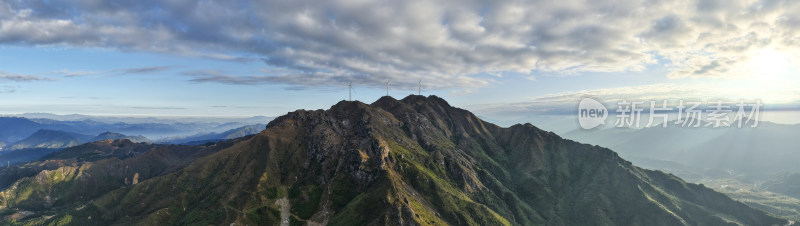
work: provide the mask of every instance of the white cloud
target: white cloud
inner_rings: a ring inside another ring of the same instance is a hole
[[[0,71],[0,82],[8,81],[19,82],[41,81],[52,81],[53,79],[48,77],[44,77],[35,75],[26,75],[13,73],[2,71]]]
[[[800,100],[800,93],[795,87],[800,84],[788,82],[782,85],[775,85],[766,88],[758,85],[752,85],[751,81],[743,80],[742,81],[713,84],[683,84],[669,83],[584,90],[536,96],[525,102],[476,105],[469,106],[469,109],[483,115],[520,115],[543,114],[574,114],[579,101],[584,98],[592,98],[605,103],[607,107],[612,107],[621,101],[641,101],[648,104],[652,101],[659,103],[666,100],[671,104],[677,104],[678,100],[693,101],[708,101],[723,100],[736,102],[740,100],[751,101],[760,100],[768,107],[772,109],[779,109],[786,108],[797,109],[797,104]]]
[[[471,76],[478,73],[512,71],[527,73],[567,74],[585,72],[640,71],[660,58],[668,62],[669,78],[723,77],[747,72],[740,69],[754,52],[766,48],[776,49],[793,56],[800,52],[800,18],[796,14],[800,9],[800,2],[775,0],[711,1],[666,1],[632,0],[602,1],[546,1],[528,2],[506,1],[376,1],[366,0],[304,1],[186,1],[180,0],[80,1],[70,2],[35,0],[23,1],[8,0],[0,2],[0,45],[61,45],[112,48],[123,50],[162,52],[227,60],[265,59],[268,70],[285,69],[291,73],[255,75],[221,80],[204,77],[194,81],[225,82],[244,80],[306,86],[325,86],[356,78],[375,85],[391,80],[401,86],[413,87],[419,78],[436,82],[437,88],[482,86],[492,81]]]
[[[173,66],[154,66],[150,67],[124,68],[112,69],[103,71],[73,70],[69,70],[65,69],[53,71],[45,74],[52,75],[60,75],[66,77],[78,77],[95,75],[104,76],[136,75],[151,74],[167,71],[176,68]]]

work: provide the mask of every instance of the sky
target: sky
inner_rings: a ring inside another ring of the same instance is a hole
[[[370,103],[385,95],[388,81],[390,96],[400,99],[421,89],[423,95],[439,95],[455,105],[499,121],[524,120],[526,116],[541,114],[566,114],[573,111],[584,96],[610,102],[629,100],[729,99],[762,100],[768,110],[794,111],[800,109],[800,81],[797,68],[800,53],[800,2],[788,0],[740,1],[718,0],[684,1],[632,0],[606,1],[419,1],[337,0],[328,1],[280,0],[246,1],[146,0],[118,1],[0,0],[0,114],[39,113],[144,116],[204,116],[223,117],[278,116],[297,109],[324,109],[348,97],[348,82],[354,85],[353,99]]]

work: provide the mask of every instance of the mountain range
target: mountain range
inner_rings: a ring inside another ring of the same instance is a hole
[[[55,149],[74,146],[84,143],[90,140],[91,136],[87,135],[54,130],[41,129],[30,136],[22,140],[17,142],[5,149],[6,151],[10,151],[29,148],[44,148]]]
[[[158,143],[177,144],[185,144],[189,145],[198,144],[202,144],[208,142],[215,142],[237,138],[258,133],[264,129],[265,124],[257,124],[253,125],[249,125],[241,127],[218,133],[213,132],[209,133],[198,134],[187,136],[170,137],[159,140]]]
[[[190,136],[178,137],[172,137],[156,141],[153,141],[141,135],[130,136],[119,133],[109,132],[105,132],[94,136],[62,131],[42,129],[34,133],[26,138],[9,145],[0,152],[0,162],[10,164],[29,161],[37,159],[47,154],[59,151],[62,149],[82,144],[88,142],[107,140],[116,140],[125,139],[137,143],[194,144],[215,143],[220,141],[232,139],[254,134],[264,129],[264,124],[257,124],[240,127],[219,133],[203,133]]]
[[[800,199],[800,173],[788,173],[774,178],[764,183],[762,186],[767,190],[774,192],[788,195],[792,197]]]
[[[185,119],[181,120],[173,119],[137,118],[94,117],[90,116],[57,117],[49,114],[24,114],[28,116],[53,116],[50,118],[67,119],[81,119],[72,121],[68,120],[59,120],[44,118],[0,117],[0,142],[7,146],[30,136],[41,129],[60,131],[79,134],[98,134],[106,132],[141,135],[153,140],[157,140],[169,137],[184,136],[189,136],[198,134],[217,133],[249,125],[268,122],[271,118],[259,117],[240,119],[208,119],[211,121],[196,121],[199,119]]]
[[[152,141],[145,137],[140,135],[136,136],[128,136],[123,134],[110,132],[105,132],[93,137],[93,136],[75,133],[53,130],[41,129],[30,136],[9,146],[5,151],[11,151],[32,148],[38,148],[57,149],[75,146],[83,143],[111,139],[111,140],[126,139],[138,143],[142,142],[147,143],[152,143]]]
[[[567,138],[582,142],[599,145],[610,148],[620,153],[624,157],[646,167],[658,169],[681,170],[692,169],[696,172],[728,172],[732,174],[744,174],[752,178],[763,178],[787,172],[800,172],[800,166],[796,160],[800,158],[800,152],[796,152],[800,142],[795,136],[800,133],[800,125],[789,125],[766,122],[759,122],[756,127],[751,127],[753,121],[739,128],[738,126],[717,128],[703,127],[696,128],[676,126],[675,121],[670,121],[666,129],[658,126],[639,129],[615,128],[595,130],[576,130],[563,135]]]
[[[258,134],[218,143],[192,146],[139,144],[124,140],[96,142],[73,147],[19,167],[6,167],[0,171],[0,216],[12,225],[74,224],[79,225],[223,225],[300,225],[630,225],[786,225],[788,221],[771,216],[699,184],[688,183],[671,174],[640,168],[621,158],[613,150],[567,140],[529,124],[519,124],[505,128],[483,121],[468,111],[453,107],[441,98],[412,95],[400,100],[386,96],[371,104],[354,101],[341,101],[327,110],[299,110],[277,118]]]

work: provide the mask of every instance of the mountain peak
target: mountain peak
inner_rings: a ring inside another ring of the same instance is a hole
[[[392,101],[396,101],[398,100],[391,96],[383,96],[379,98],[376,102]]]
[[[11,150],[30,148],[45,148],[56,149],[74,146],[82,143],[91,136],[63,131],[44,129],[40,129],[28,137],[15,143],[8,148]]]
[[[89,141],[113,140],[117,140],[124,139],[132,141],[130,142],[140,143],[142,142],[147,143],[151,143],[153,142],[149,139],[145,137],[140,135],[136,136],[129,136],[124,134],[113,132],[104,132],[90,139]]]
[[[358,101],[349,101],[344,100],[340,101],[336,104],[331,106],[328,110],[329,111],[345,111],[363,109],[370,107],[368,105],[362,102]]]
[[[369,106],[376,107],[385,109],[389,109],[394,108],[400,105],[404,104],[404,103],[390,96],[383,96],[371,104]]]
[[[445,100],[435,95],[426,96],[418,95],[414,95],[412,94],[402,99],[402,102],[411,105],[423,105],[421,104],[430,105],[434,105],[444,107],[453,107]]]
[[[38,129],[34,134],[42,135],[49,134],[69,134],[66,132],[57,130],[45,129]]]
[[[412,222],[414,218],[404,219],[407,213],[399,213],[386,210],[395,208],[412,210],[410,215],[425,215],[427,221],[461,224],[468,222],[482,222],[486,224],[584,224],[592,222],[570,217],[593,212],[588,209],[574,211],[555,207],[564,204],[592,206],[599,204],[568,195],[590,191],[594,195],[616,199],[624,199],[631,194],[656,200],[636,199],[632,201],[638,206],[662,206],[650,212],[610,204],[600,208],[616,210],[587,218],[607,219],[618,224],[657,224],[650,218],[658,218],[670,224],[678,224],[683,221],[714,223],[703,218],[704,214],[748,215],[750,220],[770,222],[774,220],[759,212],[737,212],[744,204],[726,200],[732,208],[716,208],[707,213],[685,212],[667,201],[673,195],[683,202],[714,206],[666,186],[673,183],[686,184],[681,180],[659,172],[640,169],[608,149],[565,140],[551,132],[544,131],[529,123],[503,128],[483,121],[470,112],[450,105],[446,100],[436,96],[411,95],[399,100],[385,95],[369,105],[356,101],[341,101],[327,110],[309,111],[300,110],[274,120],[260,137],[281,136],[271,131],[293,134],[300,133],[286,131],[307,131],[295,139],[305,140],[308,159],[291,164],[309,166],[305,171],[317,173],[304,176],[299,175],[297,180],[309,184],[328,184],[343,180],[348,181],[350,189],[366,197],[338,207],[319,206],[316,211],[348,214],[371,203],[389,203],[382,207],[372,206],[374,213],[361,211],[356,214],[325,219],[334,223],[353,222],[360,224],[376,223],[375,216]],[[508,191],[521,195],[509,195],[506,201],[481,202]],[[691,185],[692,192],[724,197],[706,188]],[[626,219],[615,212],[638,212],[649,217]],[[456,194],[462,194],[473,201],[438,193],[443,190]],[[462,203],[444,208],[442,201]],[[672,218],[670,212],[681,212],[681,219]],[[309,214],[301,219],[320,219],[318,215]],[[462,212],[473,208],[474,214],[467,216]],[[636,184],[644,187],[639,189],[624,184]],[[516,213],[502,210],[521,208]],[[413,205],[425,205],[422,210]],[[392,200],[403,200],[394,205]],[[610,184],[601,181],[618,181]],[[331,189],[332,194],[342,193]],[[435,196],[433,200],[424,197]]]

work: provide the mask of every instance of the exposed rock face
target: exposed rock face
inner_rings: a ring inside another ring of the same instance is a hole
[[[142,180],[138,184],[121,188],[95,199],[84,210],[61,214],[43,222],[59,220],[69,215],[92,224],[254,224],[269,225],[284,224],[287,205],[290,212],[289,222],[298,223],[341,225],[673,225],[717,225],[729,222],[751,225],[786,224],[785,220],[773,218],[702,186],[686,183],[672,175],[641,169],[620,158],[611,150],[569,141],[528,124],[502,128],[483,121],[467,111],[453,107],[441,98],[412,95],[402,100],[384,97],[370,105],[359,102],[343,101],[326,110],[292,112],[269,123],[263,132],[226,149],[195,161],[174,173]]]
[[[135,174],[133,178],[132,183],[134,185],[139,183],[139,173],[138,172],[136,173]]]

